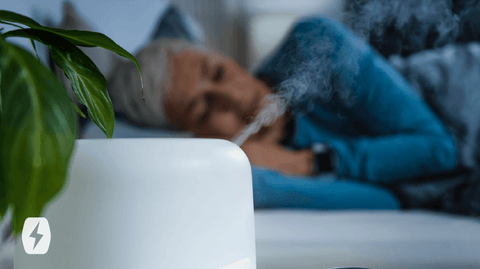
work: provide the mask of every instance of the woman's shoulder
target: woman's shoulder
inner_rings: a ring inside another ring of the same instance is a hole
[[[258,78],[265,77],[269,78],[274,85],[280,82],[288,76],[288,67],[300,61],[315,59],[331,58],[332,64],[331,68],[339,67],[341,68],[365,57],[370,51],[369,46],[363,42],[358,38],[349,30],[339,22],[332,19],[320,16],[303,17],[294,22],[290,29],[282,40],[271,53],[251,69],[251,74]]]
[[[294,22],[293,26],[290,32],[290,38],[295,38],[299,42],[307,40],[312,40],[321,41],[328,38],[337,43],[336,50],[339,50],[343,47],[360,51],[369,51],[369,46],[359,38],[349,29],[340,22],[326,17],[318,16],[306,16],[308,17],[303,17]]]
[[[333,34],[337,36],[349,35],[354,36],[353,32],[352,32],[340,22],[336,20],[326,17],[315,15],[317,16],[308,16],[302,17],[296,20],[292,25],[290,32],[291,34],[298,33],[303,32],[301,33],[311,32],[322,33],[323,35],[328,34]]]
[[[337,28],[337,27],[341,26],[341,23],[335,20],[326,17],[320,16],[306,16],[298,19],[293,23],[293,29],[313,28],[322,26],[325,27]]]

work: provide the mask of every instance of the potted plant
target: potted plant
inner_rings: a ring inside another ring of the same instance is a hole
[[[83,53],[77,46],[92,47],[101,47],[112,51],[134,62],[140,72],[139,64],[133,56],[105,35],[96,32],[58,29],[41,25],[30,18],[10,11],[0,10],[0,23],[14,25],[17,29],[0,34],[0,220],[8,209],[12,209],[13,231],[16,236],[21,232],[25,218],[30,217],[41,216],[46,206],[62,189],[68,175],[69,164],[73,153],[78,130],[75,109],[83,118],[85,116],[70,97],[64,86],[50,69],[41,63],[39,59],[26,50],[7,41],[8,37],[20,37],[29,38],[36,54],[34,41],[40,42],[49,47],[54,61],[63,71],[72,84],[72,88],[78,100],[87,107],[89,116],[108,138],[112,137],[114,126],[114,115],[112,103],[108,95],[106,79],[88,56]]]

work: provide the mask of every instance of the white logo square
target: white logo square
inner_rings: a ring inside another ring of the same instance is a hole
[[[40,217],[32,217],[25,220],[22,232],[22,241],[24,249],[27,254],[45,254],[48,250],[50,245],[51,237],[51,233],[48,221],[46,218]]]

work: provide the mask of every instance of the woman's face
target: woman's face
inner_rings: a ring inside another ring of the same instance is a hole
[[[167,120],[175,124],[178,128],[190,131],[199,137],[220,138],[230,140],[246,126],[260,110],[263,97],[272,92],[267,85],[251,76],[233,60],[212,51],[204,52],[192,48],[185,50],[180,54],[172,57],[170,61],[172,73],[171,82],[165,100],[165,109]]]

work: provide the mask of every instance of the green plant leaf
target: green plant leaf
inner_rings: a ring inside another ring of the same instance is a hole
[[[76,95],[79,102],[87,106],[88,115],[92,120],[105,134],[109,139],[113,135],[115,120],[113,106],[107,90],[107,81],[92,61],[80,50],[74,46],[68,48],[52,47],[52,57],[55,62],[64,72],[66,76],[72,83],[72,88]]]
[[[0,20],[12,22],[20,23],[28,26],[33,28],[35,26],[42,26],[32,19],[26,16],[13,12],[5,10],[0,10]]]
[[[2,164],[1,160],[0,159],[0,221],[2,221],[8,207],[7,195],[5,179],[3,174],[1,171],[4,171],[5,169]],[[2,93],[2,83],[1,85],[2,79],[2,70],[0,67],[0,129],[1,127],[1,115],[3,110],[2,109],[2,97],[1,99]],[[2,146],[0,142],[0,155],[2,151]],[[4,42],[2,38],[0,38],[0,42]],[[0,139],[1,137],[1,128],[0,130]]]
[[[6,195],[7,194],[5,180],[2,171],[6,170],[5,169],[2,164],[1,160],[0,160],[0,222],[2,221],[3,217],[5,214],[8,207],[8,203]],[[0,67],[0,128],[1,128],[1,124],[2,104],[2,94],[1,96],[2,90],[2,83],[1,85],[2,79],[2,71]],[[2,146],[0,143],[0,155],[1,153]],[[2,38],[0,38],[0,42],[4,42]],[[1,134],[0,132],[0,137],[1,139]]]
[[[31,44],[33,48],[36,58],[40,60],[37,52],[35,44],[33,39],[30,39]]]
[[[12,22],[20,23],[35,29],[48,31],[59,35],[65,38],[71,43],[75,45],[89,47],[100,47],[114,52],[121,56],[126,58],[135,63],[140,74],[141,82],[143,89],[143,81],[139,64],[135,57],[118,45],[108,37],[103,34],[97,32],[73,30],[66,30],[42,26],[33,20],[20,14],[4,10],[0,10],[0,20]]]
[[[5,33],[6,37],[13,36],[31,38],[44,44],[50,47],[52,52],[52,57],[55,62],[64,72],[66,76],[72,83],[72,88],[79,102],[87,106],[89,116],[92,120],[105,134],[108,138],[112,137],[115,123],[114,118],[113,106],[107,91],[107,84],[105,78],[89,57],[80,50],[62,37],[47,31],[34,29],[21,29]]]
[[[124,49],[118,45],[112,40],[108,37],[103,34],[96,32],[87,31],[71,30],[66,30],[46,27],[42,27],[42,29],[59,35],[63,37],[73,44],[78,46],[91,47],[100,47],[112,51],[119,55],[132,61],[136,65],[140,75],[142,87],[143,89],[143,80],[141,76],[141,72],[139,64],[135,57]]]
[[[74,107],[66,90],[56,76],[30,53],[21,47],[0,40],[0,56],[1,88],[3,111],[0,116],[1,170],[1,176],[8,191],[6,196],[7,202],[13,209],[14,234],[20,234],[23,227],[24,220],[28,217],[41,216],[48,202],[54,198],[62,188],[66,178],[71,157],[73,153],[77,134],[77,124]]]
[[[2,102],[1,87],[1,81],[2,73],[0,69],[0,115],[2,112]],[[0,41],[4,41],[1,39],[0,37]]]
[[[80,116],[84,118],[86,118],[85,114],[84,114],[74,101],[71,99],[72,103],[73,102],[75,109]]]

